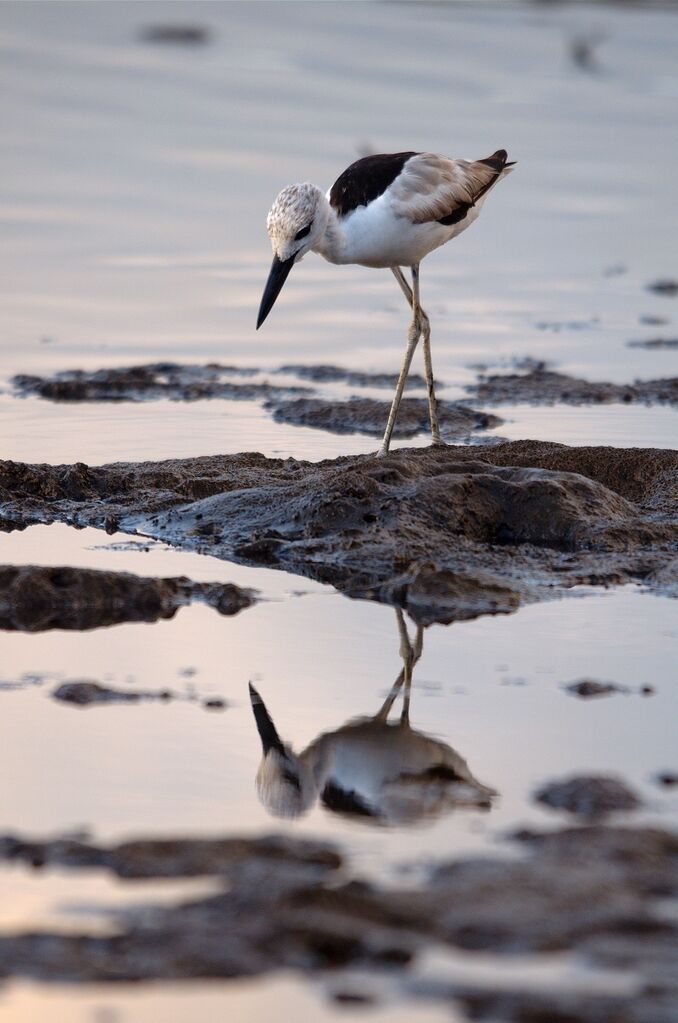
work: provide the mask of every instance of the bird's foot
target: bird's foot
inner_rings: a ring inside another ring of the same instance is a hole
[[[381,458],[386,457],[389,453],[389,447],[383,444],[376,454],[376,458]]]
[[[442,447],[447,446],[446,442],[439,436],[432,437],[431,446],[436,447]]]

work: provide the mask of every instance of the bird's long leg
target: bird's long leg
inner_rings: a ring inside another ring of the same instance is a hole
[[[437,401],[435,396],[430,343],[430,321],[424,309],[418,303],[419,319],[423,344],[425,370],[427,386],[432,439],[434,444],[441,444],[437,412]],[[415,296],[400,268],[395,266],[392,271],[402,290],[408,303],[415,313]],[[416,293],[418,302],[419,289],[418,285],[419,277],[418,267],[412,267],[413,283],[416,283]]]
[[[411,364],[412,358],[421,334],[421,329],[419,320],[413,309],[413,318],[408,331],[408,343],[403,363],[398,380],[395,393],[389,414],[388,420],[381,447],[378,453],[378,458],[388,454],[390,443],[407,377]],[[413,302],[412,292],[399,267],[393,267],[392,270],[411,306]]]
[[[406,669],[403,667],[398,675],[386,699],[375,716],[375,720],[385,721],[401,689],[406,676]],[[396,615],[400,640],[400,654],[405,665],[407,662],[408,656],[411,657],[411,646],[404,619],[402,609],[396,608]]]
[[[437,400],[435,394],[431,355],[430,336],[431,332],[429,318],[421,307],[419,297],[419,265],[415,264],[411,268],[413,283],[413,295],[412,304],[414,313],[419,319],[421,331],[425,370],[427,386],[432,442],[435,446],[441,444],[437,410]]]

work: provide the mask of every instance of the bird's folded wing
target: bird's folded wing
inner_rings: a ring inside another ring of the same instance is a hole
[[[505,153],[503,161],[491,157],[486,161],[472,161],[448,158],[431,153],[421,153],[410,158],[391,188],[392,211],[414,223],[444,221],[451,224],[463,219],[467,212],[498,179],[504,169]]]

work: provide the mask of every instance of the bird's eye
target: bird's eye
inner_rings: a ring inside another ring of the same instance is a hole
[[[310,232],[312,226],[313,220],[307,226],[299,230],[295,236],[295,241],[299,241],[308,236]]]

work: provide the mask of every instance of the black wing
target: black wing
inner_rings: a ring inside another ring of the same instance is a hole
[[[373,155],[360,159],[349,166],[334,183],[330,191],[330,203],[340,217],[346,216],[358,207],[367,205],[382,195],[398,176],[409,159],[418,154],[412,151],[393,154]]]

